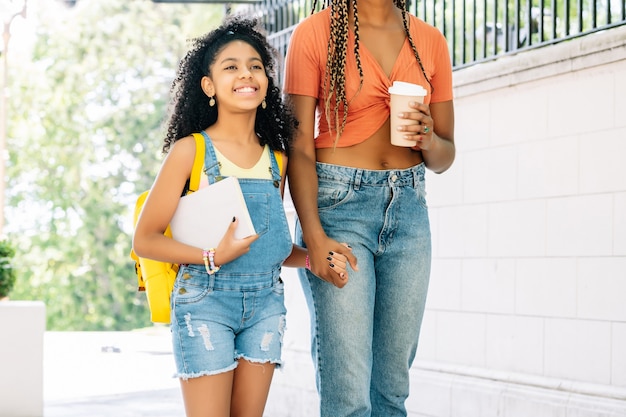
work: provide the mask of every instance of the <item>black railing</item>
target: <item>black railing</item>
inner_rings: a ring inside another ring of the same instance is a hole
[[[448,41],[453,65],[455,69],[494,59],[500,56],[532,48],[541,47],[595,32],[626,24],[626,0],[417,0],[410,3],[407,9],[423,20],[437,27],[445,36]],[[291,32],[297,23],[311,13],[312,0],[266,0],[255,5],[247,6],[249,11],[262,18],[274,46],[284,54],[288,44]]]

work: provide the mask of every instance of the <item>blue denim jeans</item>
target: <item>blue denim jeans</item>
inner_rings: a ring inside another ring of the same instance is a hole
[[[431,234],[425,197],[424,164],[402,170],[367,170],[317,163],[319,183],[318,204],[322,225],[328,236],[338,241],[350,244],[358,261],[359,272],[349,270],[350,281],[340,289],[318,278],[309,271],[300,270],[300,276],[311,315],[312,343],[311,349],[316,371],[316,380],[321,403],[321,417],[387,417],[406,416],[405,401],[409,394],[409,371],[416,352],[429,281],[431,258]],[[302,244],[302,230],[297,222],[296,239]]]

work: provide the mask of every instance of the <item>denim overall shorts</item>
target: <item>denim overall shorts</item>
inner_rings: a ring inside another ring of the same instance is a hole
[[[216,274],[208,275],[203,264],[180,265],[171,299],[171,327],[174,356],[177,370],[175,376],[184,379],[217,374],[229,371],[237,367],[238,360],[242,358],[255,363],[273,363],[280,367],[286,311],[284,300],[284,285],[280,277],[281,266],[292,250],[292,241],[279,187],[281,176],[274,154],[270,152],[272,180],[238,178],[256,233],[261,236],[251,245],[249,252],[222,266]],[[205,138],[205,170],[210,185],[222,178],[211,140],[206,133],[202,132]]]

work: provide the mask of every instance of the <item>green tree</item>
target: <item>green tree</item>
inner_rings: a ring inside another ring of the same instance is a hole
[[[162,128],[171,81],[188,39],[214,27],[223,17],[221,6],[156,4],[146,0],[81,0],[74,8],[66,9],[58,2],[40,1],[35,8],[37,29],[30,59],[11,69],[9,128],[8,201],[6,231],[16,246],[15,266],[19,277],[11,298],[44,300],[47,311],[47,329],[52,330],[124,330],[150,325],[145,296],[137,292],[134,266],[129,257],[132,229],[132,217],[136,195],[150,186],[161,162]]]

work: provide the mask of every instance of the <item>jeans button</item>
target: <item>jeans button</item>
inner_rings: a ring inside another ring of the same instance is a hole
[[[391,177],[391,181],[395,183],[396,182],[398,178],[396,174],[393,174]]]

